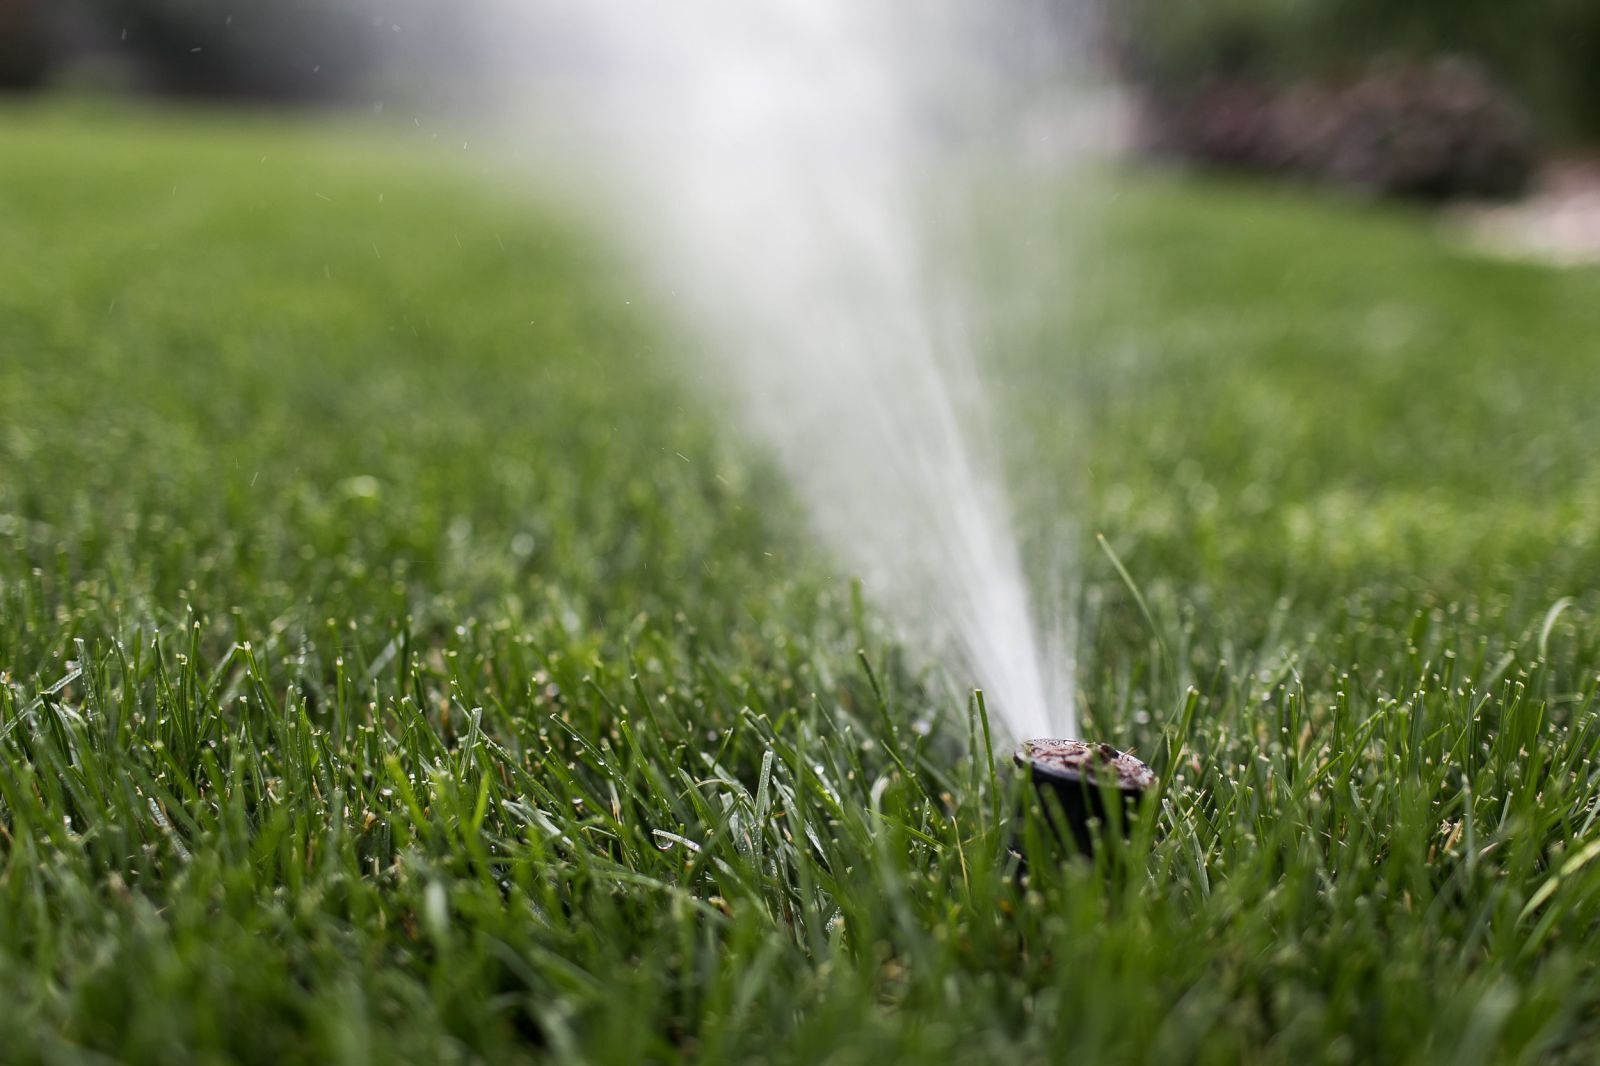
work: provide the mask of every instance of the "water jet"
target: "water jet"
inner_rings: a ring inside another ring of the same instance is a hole
[[[944,665],[950,708],[974,686],[987,691],[1007,739],[1076,733],[1068,565],[1062,558],[1030,558],[1006,473],[1005,409],[993,404],[995,386],[1020,391],[996,355],[1018,331],[1023,308],[1054,306],[1067,290],[1057,242],[1034,237],[1051,231],[1054,197],[1027,193],[1036,125],[1053,121],[1066,50],[1043,0],[1005,0],[1000,9],[949,0],[918,5],[915,17],[890,0],[683,0],[672,4],[619,0],[594,5],[519,0],[530,39],[574,57],[556,85],[529,84],[526,110],[534,135],[571,170],[574,202],[593,214],[637,267],[642,290],[686,327],[688,367],[718,408],[781,471],[819,541],[882,617],[888,636]],[[1006,244],[1012,266],[987,271],[985,249]],[[1017,193],[997,208],[991,181]],[[515,19],[491,27],[498,38]]]

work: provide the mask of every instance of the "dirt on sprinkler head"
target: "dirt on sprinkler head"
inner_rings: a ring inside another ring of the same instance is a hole
[[[1031,767],[1035,778],[1056,781],[1081,780],[1096,786],[1105,783],[1125,792],[1141,792],[1155,784],[1155,775],[1143,762],[1106,744],[1059,739],[1035,739],[1023,743],[1016,752],[1016,762]]]

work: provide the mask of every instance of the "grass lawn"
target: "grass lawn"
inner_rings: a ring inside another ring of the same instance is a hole
[[[1600,1037],[1600,276],[1468,259],[1441,245],[1425,217],[1258,188],[1123,176],[1097,193],[1058,318],[994,355],[1030,542],[1069,528],[1082,568],[1084,731],[1145,756],[1166,786],[1098,864],[1036,862],[1020,884],[1003,863],[1021,783],[968,753],[974,723],[827,560],[781,482],[678,369],[682,340],[575,220],[451,171],[461,138],[198,117],[154,119],[78,108],[0,111],[0,1028],[7,1062],[316,1062],[724,1059],[791,1061],[1587,1061]],[[1148,604],[1148,616],[1093,539],[1103,531]]]

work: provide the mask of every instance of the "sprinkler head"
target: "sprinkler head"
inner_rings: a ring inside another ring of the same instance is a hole
[[[1120,805],[1119,822],[1125,835],[1129,828],[1128,814],[1146,790],[1155,785],[1155,775],[1143,762],[1108,745],[1061,739],[1034,739],[1019,745],[1014,756],[1017,765],[1029,767],[1032,782],[1042,798],[1052,793],[1059,804],[1066,825],[1057,825],[1057,816],[1051,804],[1043,805],[1047,821],[1059,841],[1065,833],[1071,836],[1080,854],[1091,855],[1094,841],[1093,824],[1108,824],[1108,802]]]

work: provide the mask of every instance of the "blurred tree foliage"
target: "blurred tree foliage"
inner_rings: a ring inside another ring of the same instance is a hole
[[[1600,138],[1600,0],[1119,0],[1111,5],[1120,62],[1136,84],[1161,95],[1219,79],[1244,80],[1271,85],[1354,74],[1374,56],[1397,55],[1419,58],[1447,54],[1471,57],[1517,94],[1548,132],[1558,136]]]
[[[37,0],[0,0],[0,91],[31,89],[42,83],[48,73],[53,53],[46,31],[43,7]]]
[[[0,90],[37,88],[54,80],[175,95],[274,102],[337,102],[360,98],[376,101],[469,92],[479,84],[483,55],[472,12],[483,10],[483,0],[0,0]]]
[[[197,0],[83,0],[84,14],[137,60],[154,89],[177,94],[288,100],[338,99],[350,95],[370,72],[376,45],[388,26],[381,16],[382,5],[366,0]]]

